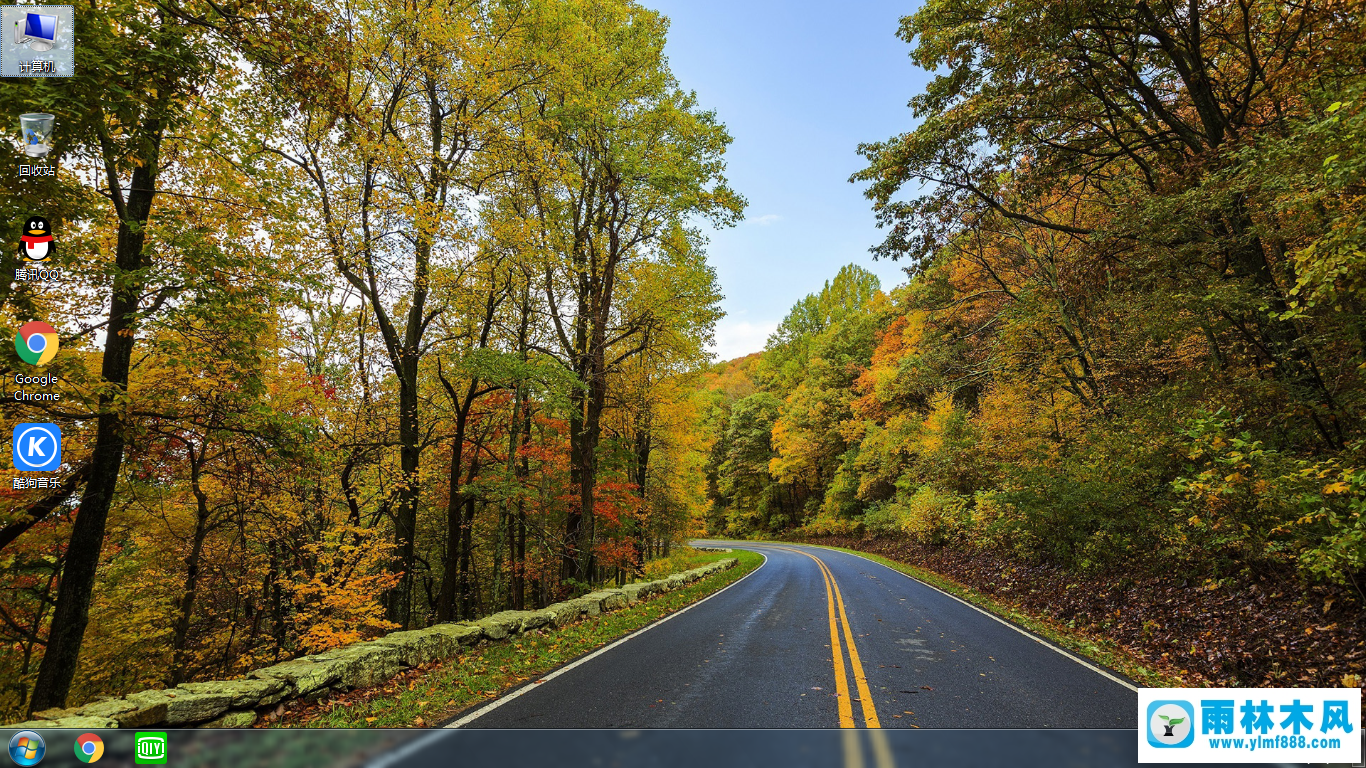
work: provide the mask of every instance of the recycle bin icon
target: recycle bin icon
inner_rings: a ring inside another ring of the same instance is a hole
[[[25,154],[31,157],[42,157],[51,151],[50,141],[55,122],[54,115],[46,113],[26,113],[20,115],[20,125]]]

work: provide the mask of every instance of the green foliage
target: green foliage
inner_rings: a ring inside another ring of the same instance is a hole
[[[743,537],[755,532],[779,529],[786,522],[776,504],[775,494],[780,493],[775,483],[771,482],[768,467],[774,454],[771,444],[771,431],[781,406],[780,401],[770,393],[760,392],[737,401],[732,407],[726,437],[726,456],[719,469],[721,480],[717,489],[730,501],[725,531],[729,534]]]
[[[1310,494],[1301,499],[1302,508],[1307,506],[1313,513],[1297,519],[1298,527],[1312,526],[1309,531],[1296,531],[1308,544],[1300,556],[1300,564],[1307,572],[1320,579],[1340,583],[1351,583],[1358,589],[1357,575],[1366,572],[1366,470],[1332,466],[1318,468],[1310,472],[1301,471],[1301,477],[1312,476],[1319,480],[1329,480],[1318,494]],[[1320,534],[1317,523],[1326,526],[1328,530]]]
[[[970,528],[970,521],[967,499],[951,492],[940,491],[931,486],[925,485],[908,494],[899,494],[897,498],[888,504],[901,532],[916,540],[929,544],[940,545],[961,540]]]
[[[1334,52],[1307,45],[1307,38],[1259,33],[1243,48],[1210,31],[1243,23],[1215,9],[1201,10],[1200,66],[1251,85],[1242,93],[1205,91],[1188,68],[1189,21],[1173,8],[1010,2],[987,14],[971,1],[940,0],[902,21],[916,60],[939,74],[911,104],[921,121],[913,131],[862,149],[870,164],[859,175],[889,236],[876,253],[914,262],[911,282],[852,311],[832,312],[815,293],[795,306],[759,362],[759,384],[782,402],[771,429],[771,480],[804,486],[805,533],[858,519],[868,535],[903,535],[931,545],[991,546],[1084,572],[1138,564],[1153,570],[1212,574],[1296,568],[1305,579],[1352,582],[1362,570],[1359,461],[1363,426],[1362,209],[1362,30],[1321,9],[1256,8],[1247,21],[1258,30],[1311,29],[1343,37]],[[1170,89],[1173,112],[1137,109],[1154,89]],[[1252,61],[1274,50],[1281,53],[1275,78]]]
[[[847,317],[858,316],[881,287],[877,276],[853,264],[842,267],[833,280],[827,281],[820,292],[807,295],[795,305],[768,341],[759,374],[760,379],[779,392],[787,392],[805,376],[805,369],[812,357],[820,353],[812,347],[822,339],[831,340],[836,334],[832,330]]]
[[[1314,114],[1294,128],[1292,133],[1243,150],[1238,160],[1249,169],[1242,174],[1255,180],[1274,200],[1280,215],[1300,219],[1316,215],[1327,218],[1310,226],[1301,246],[1291,254],[1298,277],[1290,291],[1295,317],[1306,317],[1319,305],[1357,314],[1366,290],[1366,193],[1360,182],[1366,171],[1366,83],[1354,82],[1341,91],[1325,91],[1317,95]]]
[[[851,536],[862,536],[866,530],[863,521],[818,514],[815,518],[792,531],[793,536],[804,537],[808,536],[813,537],[836,536],[846,537]]]
[[[1297,508],[1307,501],[1303,496],[1305,484],[1296,480],[1300,477],[1295,460],[1267,447],[1247,431],[1234,431],[1240,422],[1221,411],[1213,414],[1202,414],[1191,420],[1183,431],[1183,453],[1192,463],[1187,473],[1173,481],[1172,488],[1177,499],[1169,548],[1183,557],[1210,558],[1225,564],[1243,561],[1257,562],[1282,549],[1272,537],[1296,516]]]
[[[1366,472],[1346,462],[1347,457],[1318,460],[1295,457],[1268,448],[1246,430],[1235,431],[1240,422],[1222,411],[1193,418],[1184,432],[1184,453],[1192,462],[1189,473],[1172,481],[1177,500],[1167,545],[1174,556],[1221,564],[1225,569],[1239,563],[1258,563],[1273,560],[1295,562],[1309,577],[1346,584],[1366,565],[1366,536],[1362,516],[1366,508]]]

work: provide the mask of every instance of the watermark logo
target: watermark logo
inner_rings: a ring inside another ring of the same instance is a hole
[[[1139,763],[1360,763],[1362,754],[1360,689],[1353,688],[1323,689],[1140,689],[1139,694]]]
[[[1157,700],[1150,703],[1147,708],[1148,713],[1147,720],[1148,743],[1156,748],[1187,748],[1194,742],[1195,731],[1192,725],[1195,718],[1194,708],[1187,700]]]

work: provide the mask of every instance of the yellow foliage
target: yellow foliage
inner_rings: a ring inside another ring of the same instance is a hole
[[[307,544],[303,550],[315,559],[316,565],[312,572],[296,571],[286,588],[296,607],[301,646],[311,653],[356,642],[398,627],[385,619],[380,597],[398,583],[400,576],[388,570],[389,550],[377,542],[375,530],[346,525],[333,529],[323,541]]]

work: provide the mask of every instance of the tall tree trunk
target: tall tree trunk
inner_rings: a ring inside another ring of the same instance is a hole
[[[527,517],[525,499],[519,494],[517,505],[516,552],[516,565],[514,575],[514,607],[524,611],[526,607],[527,562],[526,551],[527,529]],[[522,487],[529,476],[529,460],[523,452],[516,466],[517,487]],[[530,408],[523,408],[522,448],[526,448],[531,443],[531,419]]]
[[[419,234],[415,255],[415,283],[402,343],[390,352],[399,381],[399,428],[401,483],[395,517],[395,543],[403,575],[398,587],[391,596],[389,618],[406,629],[410,627],[416,567],[415,544],[417,511],[420,495],[420,469],[421,443],[418,394],[418,369],[422,339],[425,328],[424,310],[428,289],[428,277],[432,244],[430,235]]]
[[[514,419],[518,420],[520,429],[513,429],[519,436],[517,443],[510,443],[509,454],[509,466],[515,487],[519,489],[512,533],[511,599],[515,610],[526,610],[526,513],[524,493],[520,492],[529,476],[529,461],[524,450],[531,442],[531,410],[527,400],[528,393],[526,384],[520,381],[517,385],[514,413]],[[532,311],[530,295],[531,277],[530,272],[524,272],[519,304],[520,318],[517,340],[517,347],[520,361],[525,365],[529,358],[529,329]],[[513,281],[510,274],[509,285]]]
[[[493,614],[510,608],[510,590],[507,583],[507,576],[510,571],[511,558],[512,516],[506,507],[500,504],[497,508],[497,520],[493,558],[490,608]],[[510,567],[504,568],[505,552]]]
[[[504,590],[502,560],[505,547],[508,551],[508,580],[513,581],[516,567],[515,527],[515,518],[504,501],[499,507],[494,562],[493,586],[494,594],[494,611],[501,610],[505,604],[505,599],[510,603],[512,589]],[[521,423],[521,412],[524,407],[524,388],[519,382],[514,389],[513,407],[509,420],[507,452],[505,462],[505,476],[516,478],[517,472],[517,451],[519,442]]]
[[[592,582],[594,574],[594,511],[598,444],[601,431],[601,417],[605,400],[605,379],[590,371],[587,389],[575,411],[577,418],[570,418],[571,434],[572,481],[578,489],[578,508],[571,507],[566,524],[566,537],[568,544],[563,565],[565,578],[572,578],[585,583]]]
[[[578,495],[578,504],[570,504],[565,518],[565,539],[561,559],[561,581],[581,578],[580,567],[581,563],[580,552],[583,536],[582,528],[585,510],[591,509],[592,495],[592,480],[589,466],[591,450],[586,447],[587,439],[583,414],[585,405],[583,394],[577,391],[571,399],[572,412],[569,420],[571,465],[571,483]]]
[[[437,621],[453,621],[457,613],[456,599],[462,566],[460,559],[463,552],[463,510],[464,496],[460,491],[463,468],[463,449],[468,420],[469,406],[473,399],[467,396],[463,401],[457,401],[452,393],[452,400],[457,405],[455,431],[452,446],[452,457],[448,476],[449,490],[446,518],[447,532],[446,557],[437,606]],[[470,386],[471,392],[476,385],[473,381]],[[447,384],[448,393],[452,391]]]
[[[447,537],[442,579],[437,605],[437,617],[439,621],[450,621],[457,613],[457,595],[468,564],[461,560],[467,549],[463,542],[467,532],[461,510],[466,498],[459,490],[463,461],[463,449],[473,403],[491,389],[480,389],[480,378],[472,377],[462,396],[457,396],[454,385],[445,377],[438,359],[438,378],[447,394],[455,411],[456,421],[449,478],[449,489],[447,509]],[[503,292],[494,280],[487,297],[476,349],[487,349],[497,310],[503,299]],[[473,461],[467,482],[472,482],[477,472],[478,463]]]
[[[516,519],[515,562],[512,587],[514,608],[520,610],[526,610],[526,535],[527,531],[525,506],[523,501],[519,499]]]
[[[77,667],[109,513],[125,450],[125,397],[137,326],[137,311],[143,288],[141,272],[148,264],[144,251],[146,228],[156,191],[160,145],[165,127],[160,119],[152,119],[142,128],[147,140],[120,214],[110,312],[101,371],[102,382],[94,446],[90,461],[90,479],[85,488],[69,541],[47,645],[30,702],[30,713],[65,704]],[[112,185],[117,186],[117,173],[110,159],[106,168]],[[118,188],[109,190],[118,203],[123,193]]]
[[[569,421],[571,465],[571,484],[576,488],[579,504],[570,506],[566,513],[564,549],[562,553],[561,580],[586,580],[581,553],[584,537],[584,517],[591,513],[593,480],[592,458],[593,454],[587,423],[588,402],[590,397],[586,389],[590,386],[591,368],[588,351],[589,329],[589,302],[584,284],[589,276],[580,276],[577,294],[577,309],[573,323],[574,340],[572,349],[568,350],[573,356],[573,368],[580,385],[571,392]],[[583,262],[581,255],[576,261]]]
[[[202,452],[197,456],[192,446],[190,450],[191,488],[196,501],[196,522],[191,543],[191,551],[185,560],[186,575],[172,639],[173,661],[167,687],[173,687],[185,681],[188,677],[189,659],[187,648],[187,639],[196,598],[203,547],[209,528],[210,513],[207,497],[201,487],[200,480],[204,456]]]
[[[577,424],[571,417],[571,446],[573,462],[573,479],[578,487],[579,501],[577,514],[572,513],[567,531],[573,561],[565,563],[571,570],[571,577],[584,582],[592,582],[595,575],[595,524],[594,513],[597,459],[597,449],[601,434],[601,418],[606,405],[607,384],[605,368],[605,338],[606,318],[593,321],[592,331],[584,333],[591,338],[585,358],[581,380],[586,386],[574,414],[581,417]]]
[[[407,629],[410,624],[416,561],[415,552],[415,541],[417,506],[419,494],[419,470],[420,456],[417,393],[417,354],[409,354],[404,349],[404,362],[399,371],[399,430],[401,485],[398,491],[394,520],[394,542],[398,557],[397,567],[401,572],[401,580],[390,596],[388,618]]]
[[[652,450],[652,408],[647,401],[637,421],[634,448],[634,480],[637,486],[640,506],[640,514],[637,518],[635,535],[633,545],[635,553],[633,571],[636,576],[643,574],[643,565],[646,557],[645,541],[651,534],[645,519],[647,492],[646,487],[649,461]]]
[[[275,644],[272,661],[278,661],[286,649],[287,629],[284,611],[284,596],[280,577],[282,568],[280,548],[272,541],[268,546],[269,562],[265,588],[272,625],[271,631]]]
[[[476,511],[476,498],[466,495],[464,503],[464,512],[461,522],[461,537],[459,565],[458,598],[462,618],[474,618],[477,611],[477,598],[474,574],[473,549],[473,530]],[[476,455],[472,460],[467,482],[471,482],[478,473],[479,463]]]

